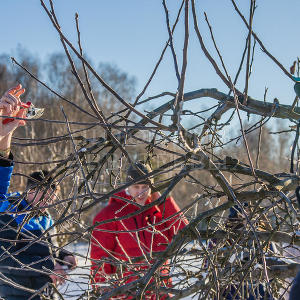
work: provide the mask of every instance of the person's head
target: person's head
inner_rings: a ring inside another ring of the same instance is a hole
[[[130,194],[135,202],[141,205],[145,205],[145,203],[147,199],[151,194],[151,186],[153,183],[152,179],[148,178],[138,181],[138,179],[144,176],[149,174],[152,170],[151,170],[150,166],[147,165],[140,161],[134,163],[134,165],[130,165],[127,172],[127,181],[130,181],[137,180],[137,182],[131,185],[127,188],[128,193]]]
[[[48,177],[46,181],[45,180],[49,173],[47,170],[42,170],[31,173],[28,178],[26,187],[27,193],[27,197],[26,195],[27,202],[33,206],[37,206],[41,208],[42,208],[50,204],[56,196],[57,188],[53,182],[51,185],[52,179],[53,178],[49,177]],[[45,181],[42,187],[40,183],[43,181]]]

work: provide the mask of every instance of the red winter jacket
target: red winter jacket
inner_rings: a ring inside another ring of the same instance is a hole
[[[96,260],[100,260],[106,258],[127,261],[132,258],[143,256],[142,252],[147,253],[158,251],[163,251],[176,233],[188,223],[181,213],[178,213],[180,209],[172,197],[168,197],[165,202],[158,206],[152,207],[145,211],[124,219],[103,224],[98,226],[93,230],[91,242],[91,246],[92,272],[95,282],[105,282],[105,275],[116,273],[116,267],[109,263],[99,264]],[[93,224],[110,219],[114,219],[127,216],[138,211],[139,207],[133,204],[131,204],[119,198],[132,199],[125,191],[121,191],[110,198],[109,204],[98,213],[94,219]],[[129,276],[133,273],[125,271],[122,277]],[[137,278],[131,275],[131,278],[124,281],[126,282],[132,281]],[[150,196],[145,203],[148,204],[152,201]],[[140,267],[143,269],[147,268],[143,260],[144,267]],[[170,217],[168,220],[164,220]]]

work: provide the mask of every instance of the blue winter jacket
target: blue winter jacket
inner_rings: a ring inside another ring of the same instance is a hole
[[[295,278],[290,294],[289,300],[299,300],[300,298],[300,271]]]
[[[7,194],[14,165],[0,158],[0,299],[15,300],[28,299],[35,294],[36,291],[42,291],[48,284],[51,280],[49,276],[49,270],[54,270],[54,258],[51,247],[51,240],[49,236],[43,236],[43,233],[50,228],[53,222],[49,214],[35,215],[28,210],[32,209],[19,193],[11,194]],[[42,299],[38,295],[31,299]],[[63,258],[63,254],[58,258]]]

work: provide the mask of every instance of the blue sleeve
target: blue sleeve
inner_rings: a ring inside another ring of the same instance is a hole
[[[10,181],[13,170],[13,166],[5,167],[0,166],[0,200],[2,200],[6,199],[6,195],[10,184]]]

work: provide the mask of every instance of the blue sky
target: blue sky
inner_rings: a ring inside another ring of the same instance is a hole
[[[161,0],[112,0],[108,1],[98,0],[54,0],[57,16],[66,35],[76,44],[76,34],[74,18],[75,11],[79,13],[80,27],[84,51],[92,60],[96,66],[101,62],[108,62],[113,63],[123,70],[136,77],[137,81],[137,93],[141,90],[152,71],[168,38],[163,8]],[[0,26],[0,54],[5,53],[9,56],[15,56],[17,45],[20,45],[43,60],[52,52],[63,51],[57,34],[38,0],[2,0],[0,6],[1,11]],[[300,47],[298,29],[298,13],[300,9],[300,0],[295,0],[257,0],[257,8],[254,20],[254,29],[269,51],[288,69],[299,53]],[[204,0],[197,1],[198,19],[199,25],[208,47],[217,61],[217,57],[208,34],[207,26],[202,12],[206,11],[212,26],[216,40],[230,74],[233,78],[240,61],[247,33],[245,26],[235,12],[230,0]],[[257,46],[254,62],[253,74],[250,80],[249,94],[255,98],[262,99],[265,87],[269,87],[268,100],[272,102],[275,96],[284,104],[291,104],[294,98],[293,83]],[[190,21],[190,38],[189,61],[185,88],[186,92],[202,88],[210,88],[215,87],[226,93],[227,89],[215,73],[202,52],[193,28],[192,15]],[[164,60],[158,71],[158,75],[149,88],[147,96],[157,94],[165,91],[176,92],[177,84],[171,55],[169,50]],[[181,21],[174,35],[175,45],[180,66],[182,54],[184,29]],[[168,0],[168,4],[171,21],[174,21],[180,1]],[[249,1],[236,1],[248,20]],[[243,74],[237,86],[243,91],[244,79]]]

